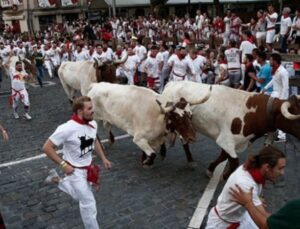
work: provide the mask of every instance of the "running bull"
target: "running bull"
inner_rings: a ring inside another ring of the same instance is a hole
[[[186,101],[183,96],[175,102],[170,102],[163,96],[149,89],[130,85],[122,85],[106,83],[103,82],[98,84],[93,83],[88,94],[92,99],[94,107],[94,117],[96,121],[102,121],[106,124],[113,125],[125,131],[129,134],[133,136],[133,142],[141,148],[143,152],[142,164],[146,166],[152,165],[157,151],[164,142],[167,132],[177,132],[187,141],[195,141],[196,134],[192,126],[190,105],[194,105],[206,102],[209,99],[210,91],[206,92],[203,96],[196,99]]]
[[[222,149],[221,153],[217,159],[209,165],[207,172],[210,176],[218,164],[227,159],[229,160],[230,168],[222,175],[225,180],[239,165],[237,154],[247,149],[249,144],[268,133],[269,143],[273,141],[271,137],[276,130],[279,129],[300,139],[300,106],[299,101],[300,97],[292,96],[287,100],[280,100],[267,95],[242,91],[219,85],[213,85],[210,99],[205,103],[197,105],[192,107],[192,122],[195,130],[213,139]],[[183,82],[172,82],[168,84],[162,94],[171,101],[175,101],[182,96],[187,100],[191,100],[203,97],[210,86],[208,85],[185,81]],[[183,145],[190,162],[193,160],[187,143]]]

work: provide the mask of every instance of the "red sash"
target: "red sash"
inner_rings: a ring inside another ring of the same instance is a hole
[[[86,169],[87,171],[87,180],[89,183],[90,181],[92,185],[96,185],[96,186],[100,184],[100,167],[98,165],[94,164],[92,164],[88,166],[78,167],[74,166],[70,163],[67,160],[66,163],[67,163],[73,167],[79,169]]]

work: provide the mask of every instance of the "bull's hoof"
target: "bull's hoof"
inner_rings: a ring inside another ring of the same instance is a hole
[[[213,172],[208,169],[206,169],[206,173],[207,177],[212,178],[213,174]]]
[[[153,153],[149,156],[148,155],[144,161],[143,159],[143,166],[146,165],[150,166],[153,165],[155,157],[157,156],[155,155],[157,154]]]
[[[198,166],[197,162],[193,161],[189,162],[188,163],[188,167],[192,169],[199,167]]]
[[[150,169],[154,166],[150,165],[146,165],[146,164],[142,166],[144,170],[145,169],[148,170],[146,169]]]

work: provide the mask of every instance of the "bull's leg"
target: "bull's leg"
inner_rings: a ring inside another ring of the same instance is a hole
[[[229,163],[229,167],[223,174],[223,178],[224,180],[228,179],[231,174],[238,168],[239,164],[239,159],[237,158],[232,158],[229,154],[228,156]]]
[[[61,83],[65,92],[66,93],[69,100],[72,101],[73,104],[74,94],[75,96],[75,90],[70,87],[65,83],[62,81],[61,82]]]
[[[164,160],[166,156],[166,146],[164,142],[161,146],[160,151],[161,160]]]
[[[206,172],[209,177],[213,176],[212,175],[212,174],[217,166],[228,158],[229,156],[224,149],[222,149],[220,154],[216,160],[210,163],[208,167]]]
[[[189,144],[187,143],[183,143],[183,147],[185,152],[186,158],[188,162],[194,162],[194,160],[191,153],[189,146]]]
[[[113,145],[115,141],[115,138],[112,132],[111,133],[111,128],[109,131],[109,139],[110,145]]]
[[[156,156],[156,155],[154,151],[150,146],[145,138],[141,138],[138,136],[134,136],[133,141],[136,144],[144,151],[147,156],[145,160],[142,161],[143,166],[149,166],[153,164],[154,163],[154,159]]]

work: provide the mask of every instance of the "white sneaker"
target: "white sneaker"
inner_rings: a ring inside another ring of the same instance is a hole
[[[49,172],[49,174],[46,178],[44,182],[48,184],[52,183],[56,183],[59,182],[60,178],[58,174],[55,169],[51,169]]]
[[[31,120],[33,118],[27,113],[26,112],[23,116],[28,120]]]
[[[13,115],[15,119],[19,119],[19,116],[17,112],[13,112]]]

